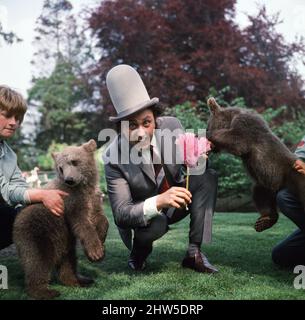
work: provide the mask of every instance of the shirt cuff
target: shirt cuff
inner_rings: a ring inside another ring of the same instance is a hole
[[[23,198],[24,198],[24,204],[31,204],[31,199],[30,198],[27,190],[25,190]]]
[[[161,213],[161,210],[157,211],[156,200],[157,196],[156,196],[149,198],[144,201],[143,212],[144,210],[144,217],[147,222],[153,218],[154,217]]]

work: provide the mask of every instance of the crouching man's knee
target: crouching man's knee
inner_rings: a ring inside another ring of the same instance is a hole
[[[280,244],[276,246],[275,246],[272,251],[272,259],[273,263],[280,267],[284,268],[288,268],[292,266],[293,264],[292,260],[291,262],[291,257],[289,253],[289,249],[284,246]]]
[[[281,249],[277,246],[273,248],[271,256],[272,258],[273,263],[277,265],[282,266],[283,261],[282,260],[282,254]]]
[[[151,243],[156,240],[162,237],[168,230],[168,226],[167,217],[163,214],[161,214],[151,219],[151,220],[147,227],[139,228],[138,227],[135,231],[135,237],[143,243]]]

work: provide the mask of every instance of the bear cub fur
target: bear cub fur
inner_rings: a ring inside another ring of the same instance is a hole
[[[26,289],[29,296],[38,299],[48,299],[59,296],[59,292],[48,287],[52,272],[56,268],[59,280],[63,284],[69,286],[86,286],[91,284],[94,280],[82,276],[77,273],[76,240],[80,240],[87,256],[90,261],[101,261],[105,253],[104,244],[108,228],[108,221],[103,212],[101,193],[99,187],[99,177],[94,155],[96,144],[94,140],[90,141],[80,146],[68,146],[61,152],[53,153],[57,177],[46,185],[45,189],[60,189],[70,194],[64,198],[64,214],[60,217],[55,216],[42,204],[32,204],[23,209],[17,217],[14,226],[14,239],[19,257],[25,273],[25,279]]]
[[[296,196],[297,196],[305,208],[305,176],[295,170],[293,166],[297,158],[280,140],[278,137],[273,134],[268,125],[260,115],[253,111],[243,109],[234,107],[223,108],[219,106],[214,98],[210,98],[207,103],[211,113],[208,123],[207,130],[207,137],[214,145],[214,150],[219,151],[223,150],[241,158],[246,169],[255,182],[253,190],[253,199],[257,209],[261,215],[256,222],[255,227],[256,232],[260,232],[273,226],[278,221],[278,215],[276,201],[276,193],[282,188],[286,188]]]

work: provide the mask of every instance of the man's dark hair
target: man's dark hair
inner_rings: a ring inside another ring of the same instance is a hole
[[[152,111],[155,120],[156,122],[156,118],[160,117],[162,114],[164,109],[160,103],[158,103],[152,106],[147,108],[148,109]],[[116,130],[119,134],[121,130],[121,121],[118,121],[116,124]],[[125,120],[124,118],[122,121]],[[144,108],[143,110],[145,110]]]

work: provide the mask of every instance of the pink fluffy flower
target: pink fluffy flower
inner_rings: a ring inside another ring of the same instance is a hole
[[[177,138],[176,143],[179,146],[182,153],[184,162],[187,167],[195,167],[197,164],[198,160],[201,155],[205,154],[211,150],[211,146],[210,141],[209,141],[204,137],[199,137],[201,138],[196,137],[194,133],[186,132],[188,133],[182,134]]]

